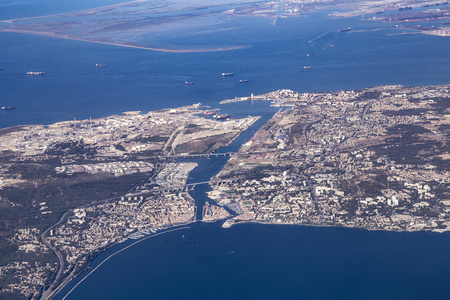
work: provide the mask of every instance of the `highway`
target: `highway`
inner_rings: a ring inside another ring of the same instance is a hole
[[[41,234],[41,238],[42,242],[54,252],[58,259],[59,265],[58,271],[52,283],[47,290],[44,290],[41,296],[40,300],[44,300],[51,299],[59,289],[63,287],[66,283],[72,279],[71,277],[72,273],[66,276],[65,280],[57,285],[57,284],[61,279],[65,264],[64,259],[59,251],[47,241],[46,237],[50,231],[60,224],[65,220],[69,213],[74,211],[70,209],[64,213],[59,220],[59,221],[48,228]],[[117,200],[119,198],[117,197],[97,201],[92,203],[80,206],[77,208],[82,208],[101,203],[106,202],[113,200]]]
[[[52,294],[53,291],[57,282],[59,281],[63,271],[64,267],[64,259],[59,251],[48,242],[46,238],[48,232],[60,224],[64,221],[68,214],[72,212],[72,210],[69,210],[65,213],[64,213],[57,223],[46,229],[41,235],[41,239],[43,243],[47,246],[54,252],[58,259],[59,263],[59,268],[54,280],[47,290],[44,291],[41,296],[41,299],[44,300],[51,298]]]

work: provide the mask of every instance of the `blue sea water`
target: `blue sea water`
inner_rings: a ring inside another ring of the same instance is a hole
[[[16,106],[16,111],[0,111],[0,128],[25,124],[47,124],[64,120],[102,117],[130,110],[146,111],[201,102],[238,116],[263,114],[266,118],[275,111],[262,104],[248,103],[219,106],[218,102],[224,99],[263,93],[284,88],[308,92],[364,88],[383,84],[434,85],[450,83],[450,38],[423,35],[387,36],[398,31],[393,24],[376,23],[357,19],[334,19],[327,17],[327,12],[322,11],[303,17],[278,20],[275,27],[272,20],[260,18],[231,18],[207,19],[199,25],[190,25],[189,30],[174,26],[140,36],[140,41],[151,47],[179,49],[187,48],[198,49],[231,46],[243,46],[240,50],[199,53],[169,53],[12,33],[0,33],[0,106]],[[76,288],[68,299],[232,299],[445,299],[450,291],[448,286],[450,261],[448,254],[450,239],[448,234],[369,232],[361,230],[249,224],[236,226],[226,230],[215,224],[195,223],[188,229],[151,238],[113,257]],[[112,0],[82,1],[29,0],[12,1],[0,0],[0,19],[20,18],[66,12],[121,2]],[[202,161],[199,168],[190,175],[193,181],[213,175],[226,160],[216,159],[214,169],[209,162]],[[93,263],[93,267],[129,242],[104,252]],[[204,194],[206,187],[200,187],[193,192],[198,201],[207,201]],[[81,279],[75,279],[55,298],[60,299]],[[26,77],[26,71],[46,71],[43,77]],[[231,149],[250,136],[250,131],[233,145]],[[337,30],[351,26],[352,32],[341,33]],[[221,72],[233,72],[235,76],[221,77]],[[95,68],[95,63],[106,64],[106,68]],[[248,84],[239,84],[239,79],[249,79]],[[194,85],[186,86],[184,81],[195,81]],[[379,31],[366,31],[378,28],[387,28]],[[313,68],[304,70],[305,64]]]
[[[244,224],[223,230],[219,224],[194,223],[189,229],[169,233],[147,240],[118,254],[104,264],[70,294],[66,299],[447,299],[450,289],[448,284],[450,260],[448,253],[450,238],[448,234],[369,232],[362,230],[335,228],[321,228],[281,225]],[[122,246],[116,246],[100,255],[93,264],[93,268],[101,261]],[[54,299],[61,299],[75,283],[71,283]]]
[[[277,25],[273,27],[273,20],[258,18],[222,18],[214,25],[210,19],[203,28],[198,24],[192,31],[176,27],[164,28],[149,36],[145,42],[147,46],[177,49],[188,48],[213,48],[227,46],[242,46],[246,48],[230,51],[194,53],[169,53],[12,33],[0,33],[0,77],[0,106],[16,106],[16,111],[0,112],[0,128],[24,124],[46,124],[64,120],[102,117],[131,110],[146,111],[201,102],[207,105],[216,105],[220,100],[253,94],[259,94],[283,88],[307,92],[364,88],[383,84],[428,85],[444,84],[450,82],[450,39],[441,37],[420,35],[387,36],[391,33],[398,33],[393,24],[376,23],[357,19],[330,19],[324,11],[309,16],[278,20]],[[44,71],[47,75],[40,77],[26,76],[26,71]],[[7,19],[17,14],[0,11],[0,18]],[[235,76],[223,78],[221,72],[233,72]],[[340,33],[336,31],[351,26],[352,32]],[[389,29],[379,31],[357,32],[381,27]],[[248,84],[239,84],[238,79],[249,79]],[[106,64],[106,68],[94,68],[97,63]],[[185,81],[193,81],[196,85],[186,86]],[[303,70],[304,65],[310,65],[313,69]],[[306,53],[313,53],[314,57],[307,57]],[[313,42],[308,42],[322,35]]]
[[[50,0],[0,0],[0,20],[11,19],[26,18],[57,14],[94,8],[96,7],[116,4],[126,2],[122,0],[76,0],[72,1]]]

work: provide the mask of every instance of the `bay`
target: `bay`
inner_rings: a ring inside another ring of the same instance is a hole
[[[450,290],[448,283],[450,262],[448,252],[450,241],[448,234],[373,232],[354,229],[309,227],[281,225],[244,224],[222,229],[218,223],[213,224],[195,223],[189,229],[168,233],[145,241],[118,254],[104,264],[70,294],[66,299],[301,299],[446,299]],[[117,246],[98,256],[92,267],[121,247]],[[71,283],[54,299],[61,299],[75,283]]]
[[[25,124],[47,124],[59,121],[103,117],[131,110],[147,111],[201,102],[207,105],[216,105],[220,100],[253,94],[259,94],[285,88],[306,92],[364,88],[383,84],[426,85],[444,84],[449,82],[450,43],[448,38],[417,34],[413,35],[388,36],[389,33],[398,33],[392,24],[375,23],[354,18],[348,19],[330,19],[325,12],[319,12],[305,17],[281,19],[273,27],[273,20],[258,18],[223,18],[214,25],[209,24],[187,31],[182,28],[159,29],[159,35],[151,34],[146,42],[148,46],[177,49],[182,48],[205,48],[230,45],[245,47],[239,50],[196,53],[169,53],[76,41],[11,33],[0,33],[0,69],[0,106],[16,106],[16,111],[0,112],[0,128]],[[39,77],[26,76],[27,71],[44,71],[47,75]],[[224,72],[233,72],[234,76],[225,79],[219,75]],[[352,32],[340,33],[339,29],[353,27]],[[381,27],[387,30],[358,32]],[[94,68],[97,63],[106,64],[106,68]],[[239,84],[239,79],[248,79],[248,84]],[[185,81],[193,81],[194,85],[186,86]],[[314,57],[307,57],[306,53],[313,53]],[[304,70],[305,64],[313,69]],[[229,28],[236,29],[220,31]]]

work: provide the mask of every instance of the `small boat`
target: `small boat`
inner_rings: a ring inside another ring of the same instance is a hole
[[[192,85],[195,83],[193,82],[187,82],[186,80],[185,84],[188,85]]]
[[[311,66],[303,66],[303,69],[310,69],[313,67]]]
[[[225,76],[233,76],[233,73],[223,73],[220,75]]]
[[[330,47],[334,47],[336,45],[332,44],[327,45]]]
[[[239,83],[246,83],[250,80],[239,80]]]
[[[9,106],[11,107],[3,107],[0,109],[5,110],[15,110],[15,107],[13,106]]]
[[[98,68],[103,68],[107,66],[104,64],[95,64],[95,67]]]
[[[311,57],[315,55],[311,54],[309,54],[308,52],[307,57]]]
[[[344,32],[351,31],[351,28],[350,27],[343,29],[339,30],[339,32]]]

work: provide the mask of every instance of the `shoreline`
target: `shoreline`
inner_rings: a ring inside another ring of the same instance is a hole
[[[185,223],[189,225],[191,229],[186,229],[185,231],[181,231],[181,229],[177,232],[172,235],[167,235],[158,239],[150,241],[146,244],[140,244],[139,246],[140,248],[136,247],[132,249],[132,251],[126,252],[123,250],[127,250],[129,246],[130,247],[139,243],[145,239],[161,234],[161,235],[166,232],[172,232],[170,231],[172,228],[175,232],[175,227],[182,226],[184,225],[177,225],[170,223],[166,225],[167,227],[158,230],[158,232],[152,232],[145,227],[144,226],[142,230],[137,227],[134,232],[129,233],[131,234],[120,236],[120,234],[118,239],[109,239],[109,243],[105,247],[97,248],[99,252],[88,252],[85,257],[82,261],[80,259],[80,264],[76,265],[71,269],[68,269],[64,276],[60,279],[54,290],[48,298],[59,297],[65,297],[63,299],[74,297],[78,293],[79,293],[85,289],[81,284],[85,279],[89,279],[91,281],[86,281],[85,288],[87,283],[91,283],[95,278],[101,274],[105,274],[105,267],[100,273],[98,272],[93,276],[90,277],[90,279],[88,277],[95,271],[104,263],[115,255],[123,251],[125,252],[121,253],[122,256],[118,256],[115,261],[111,260],[109,265],[106,267],[110,267],[112,263],[114,265],[118,264],[118,259],[123,257],[125,255],[129,256],[130,252],[134,253],[136,249],[141,249],[143,247],[147,247],[147,245],[154,245],[155,241],[162,240],[168,241],[172,240],[178,242],[178,245],[182,243],[180,235],[184,232],[184,233],[188,238],[188,234],[195,231],[195,229],[203,227],[203,224],[193,224],[197,222],[210,223],[212,224],[206,228],[215,229],[215,231],[208,231],[214,233],[219,229],[220,231],[220,226],[215,226],[220,224],[228,219],[219,219],[207,221],[199,220],[195,220],[196,212],[194,210],[194,217],[193,222],[189,221]],[[112,38],[106,38],[102,41],[102,37],[89,36],[85,36],[88,40],[81,38],[66,36],[65,37],[65,33],[59,34],[57,32],[51,33],[53,32],[47,30],[43,30],[37,33],[31,30],[36,30],[29,27],[30,31],[24,30],[15,30],[13,29],[9,30],[5,27],[12,27],[17,25],[10,26],[6,22],[12,23],[16,23],[9,21],[0,21],[0,32],[12,32],[11,36],[7,33],[3,36],[6,38],[10,37],[11,39],[15,37],[19,40],[21,36],[16,35],[13,33],[21,33],[30,34],[36,36],[34,39],[32,36],[22,36],[22,40],[39,40],[46,37],[54,37],[64,39],[84,42],[88,42],[100,44],[104,44],[105,46],[97,45],[93,44],[92,47],[102,47],[107,50],[110,48],[106,45],[119,46],[138,49],[149,50],[160,52],[175,53],[188,53],[215,52],[213,56],[228,55],[238,55],[248,51],[244,50],[239,52],[216,52],[219,51],[227,51],[231,50],[231,51],[245,48],[244,44],[249,42],[243,42],[243,47],[227,47],[211,49],[184,49],[191,47],[202,47],[202,44],[194,45],[179,45],[172,43],[159,43],[155,45],[156,47],[159,44],[163,47],[159,48],[147,47],[136,45],[131,41],[116,40]],[[367,224],[358,224],[354,225],[334,223],[327,220],[322,220],[316,223],[309,223],[311,222],[305,223],[300,222],[298,223],[292,223],[288,221],[290,220],[285,219],[281,222],[277,222],[277,219],[261,218],[255,218],[253,219],[250,218],[247,220],[244,219],[236,222],[235,223],[233,219],[234,224],[231,224],[230,227],[236,224],[253,223],[264,225],[296,225],[312,227],[312,226],[317,227],[324,227],[349,228],[362,229],[366,231],[381,231],[406,232],[410,232],[423,231],[429,233],[434,232],[443,233],[449,230],[443,231],[438,231],[423,229],[414,228],[410,229],[402,227],[400,229],[392,228],[388,229],[388,228],[382,229],[384,228],[375,228],[378,226],[370,226],[372,225],[367,226]],[[292,232],[298,229],[300,227],[281,227],[281,229],[275,230],[274,227],[261,227],[255,226],[254,228],[255,232],[261,231],[264,233],[265,230],[269,231],[270,230],[274,230],[280,232],[287,230],[287,232]],[[313,231],[317,231],[331,233],[340,231],[341,233],[345,230],[327,229],[320,230],[316,229],[312,230]],[[236,229],[238,231],[229,231],[233,235],[242,231],[242,229],[249,228],[249,226],[253,226],[255,225],[245,225]],[[127,53],[133,51],[139,51],[139,50],[115,48],[111,48],[112,50],[117,49],[118,53],[119,52]],[[47,281],[51,281],[45,285],[40,286],[42,293],[44,288],[48,288],[53,281],[53,278],[48,278],[47,276]],[[6,127],[2,132],[0,128],[0,136],[3,132],[7,132],[10,130],[16,130],[12,128],[19,127],[17,126],[10,127]],[[152,55],[157,55],[157,52],[142,52],[142,55],[146,54],[151,56]],[[242,132],[236,134],[230,142],[230,143],[242,134],[245,131],[240,131]],[[217,42],[213,43],[209,43],[205,42],[206,46],[210,45],[213,46],[219,46]],[[154,43],[151,40],[143,41],[143,42],[150,46]],[[78,285],[81,285],[80,289],[76,290],[72,295],[75,295],[70,297],[70,293],[78,287]],[[256,99],[256,96],[255,99],[247,99],[241,101],[252,101],[252,105],[254,100],[264,100],[262,99]],[[382,31],[379,36],[385,36],[388,32]],[[71,45],[70,41],[64,42],[62,40],[61,44],[67,44]],[[145,0],[141,1],[132,1],[127,3],[138,2],[145,2],[149,0]],[[198,202],[200,201],[201,197],[194,195]],[[249,52],[253,52],[256,50],[256,46],[254,49],[250,48]],[[367,30],[372,31],[384,30],[386,29],[376,29],[372,30]],[[182,56],[170,56],[173,58],[179,58]],[[170,49],[171,47],[181,48],[183,49]],[[234,218],[245,217],[245,214],[242,215]],[[53,266],[56,267],[56,271],[58,271],[56,262]],[[317,88],[322,90],[325,88],[320,86]],[[52,40],[46,40],[49,42],[54,41],[58,43],[58,41]],[[94,39],[99,39],[98,41],[94,40],[89,40],[89,38]],[[251,84],[253,84],[253,79],[246,77],[251,80]],[[415,235],[415,237],[420,236],[426,236],[422,234],[420,235]],[[402,80],[405,78],[398,78],[395,80]],[[360,81],[364,87],[364,81],[360,80]],[[352,86],[355,84],[353,82],[348,84]],[[79,43],[73,42],[73,45],[77,45]],[[368,83],[373,82],[372,80],[367,80]],[[164,46],[168,46],[169,49],[165,49]],[[414,76],[413,80],[418,80],[422,78],[416,79]],[[222,222],[221,223],[213,224],[218,221]],[[96,265],[89,267],[91,263]],[[417,33],[428,34],[423,32],[417,32]],[[140,235],[139,233],[143,233],[144,232],[148,233]],[[51,274],[54,276],[57,273],[55,272]],[[402,35],[400,32],[395,35]],[[233,41],[229,41],[230,44],[235,42]],[[197,54],[200,55],[210,55],[208,54]],[[319,59],[319,55],[316,55],[316,58]],[[416,34],[416,32],[412,32],[410,34]],[[329,84],[333,87],[333,82]],[[310,88],[315,88],[312,84]],[[136,100],[130,98],[129,101]],[[362,225],[368,227],[358,227]],[[219,101],[214,100],[215,104]],[[343,66],[343,69],[346,69],[346,66]],[[321,224],[322,221],[325,221],[324,224]],[[27,19],[35,19],[33,17]],[[353,32],[358,32],[353,30],[350,34]],[[89,44],[85,44],[85,46],[89,46]],[[258,86],[261,82],[257,82]],[[257,89],[255,89],[255,93],[257,93]],[[191,201],[195,203],[195,199]],[[395,235],[396,237],[400,237],[399,235]],[[1,28],[2,25],[6,28]],[[252,45],[247,46],[252,48]],[[26,126],[28,125],[18,125],[21,126]],[[297,220],[300,217],[296,216]],[[376,234],[379,235],[383,236],[383,234]],[[392,28],[385,28],[390,30]],[[223,42],[228,43],[227,40]],[[235,156],[237,157],[240,155],[238,154]],[[97,286],[96,282],[93,283]],[[91,9],[94,11],[97,9]],[[136,39],[136,43],[139,43]],[[120,44],[124,42],[126,44]],[[407,80],[410,77],[406,77]],[[197,87],[197,81],[195,85]],[[234,97],[231,94],[230,97]],[[264,119],[264,123],[268,123],[265,121]],[[18,129],[19,131],[24,129]],[[235,144],[241,144],[240,142]],[[210,186],[212,184],[206,184]],[[44,230],[47,227],[43,227]],[[249,95],[248,91],[246,94]],[[105,252],[107,249],[108,253]],[[116,6],[115,4],[111,6]],[[378,53],[377,51],[373,53]],[[313,65],[313,70],[315,68]],[[66,122],[71,122],[70,120]],[[182,83],[179,85],[182,86]],[[198,207],[201,209],[201,206]],[[99,257],[102,255],[102,258]],[[159,224],[155,224],[156,226]],[[60,291],[65,290],[62,292]],[[41,36],[41,38],[38,37]],[[184,80],[181,81],[184,82]],[[69,291],[69,293],[66,292]]]
[[[103,260],[90,272],[77,283],[62,299],[66,299],[67,296],[71,293],[87,278],[103,264],[107,261],[114,256],[143,241],[163,234],[180,230],[192,228],[188,225],[193,225],[196,221],[183,224],[179,224],[160,229],[160,230],[138,239],[123,248],[120,249],[113,253]],[[137,234],[144,231],[148,231],[150,229],[144,229],[137,232],[133,233],[126,237],[108,246],[106,246],[104,250],[97,253],[94,256],[84,268],[80,269],[77,274],[73,274],[75,269],[62,279],[61,283],[48,295],[45,296],[45,298],[41,296],[41,300],[50,299],[57,295],[65,287],[73,280],[79,276],[90,267],[90,264],[100,255],[106,251],[117,245],[121,244],[131,239],[132,234]]]
[[[307,227],[352,229],[361,230],[372,232],[383,232],[406,233],[420,233],[418,232],[437,234],[443,234],[450,231],[409,230],[372,229],[368,228],[347,226],[341,226],[322,224],[299,224],[280,222],[276,222],[252,220],[247,221],[233,222],[227,227],[222,226],[229,220],[233,220],[235,218],[229,218],[225,220],[221,219],[207,221],[197,220],[184,224],[180,224],[163,228],[159,231],[150,234],[137,239],[132,243],[116,251],[104,259],[90,272],[79,281],[62,299],[63,300],[71,293],[87,278],[103,264],[114,256],[143,241],[163,234],[185,229],[191,229],[190,225],[199,222],[207,224],[212,224],[218,222],[223,222],[221,227],[224,229],[228,229],[235,225],[255,224],[262,225],[300,226]],[[80,270],[76,275],[71,273],[64,278],[62,283],[56,287],[55,291],[46,298],[40,298],[43,299],[49,299],[55,296],[73,280],[79,276],[90,267],[90,264]],[[132,235],[141,233],[150,229],[144,229],[131,234],[116,243],[112,244],[104,250],[97,253],[89,263],[93,262],[101,254],[115,246],[132,239]]]
[[[56,272],[56,277],[42,287],[47,289],[41,291],[40,299],[50,299],[63,289],[67,284],[88,268],[91,262],[100,254],[109,249],[113,246],[134,238],[137,240],[119,251],[123,251],[128,247],[148,238],[170,231],[175,231],[177,227],[184,226],[197,222],[196,218],[195,201],[188,193],[184,193],[184,190],[180,190],[194,207],[194,213],[190,218],[180,222],[169,219],[169,224],[160,223],[161,225],[155,224],[135,229],[125,236],[121,235],[109,238],[109,243],[84,253],[78,260],[80,264],[72,264],[66,262],[66,257],[57,246],[53,247],[51,242],[46,239],[50,231],[63,222],[67,221],[67,215],[75,210],[88,207],[105,202],[116,202],[119,198],[118,196],[113,198],[99,200],[99,201],[75,207],[65,211],[58,221],[45,229],[40,236],[42,241],[49,249],[53,251],[59,261],[59,267]],[[212,149],[209,149],[208,153],[222,146],[227,146],[232,142],[260,118],[260,116],[246,117],[245,122],[238,126],[238,130],[225,144],[221,143],[216,144]],[[186,110],[189,115],[196,114],[188,110],[196,105],[190,105],[176,108],[177,109]],[[17,128],[28,128],[28,125],[15,126],[5,129],[5,131],[17,130]],[[55,123],[51,125],[64,124],[71,121],[64,121]],[[109,116],[99,119],[109,119]],[[169,109],[164,109],[161,111],[166,111]],[[158,114],[162,112],[154,111]]]
[[[367,231],[377,231],[401,233],[410,233],[421,232],[428,233],[443,234],[450,231],[450,230],[400,230],[382,229],[368,228],[353,226],[343,226],[323,224],[306,224],[296,223],[274,222],[266,221],[252,220],[247,221],[243,221],[235,222],[230,223],[229,227],[222,227],[226,229],[230,228],[235,225],[243,224],[247,224],[254,223],[252,224],[273,225],[283,225],[287,226],[289,225],[296,226],[315,227],[332,228],[355,229]]]
[[[232,218],[211,220],[206,221],[202,220],[196,220],[186,223],[169,226],[165,228],[160,228],[161,232],[157,231],[148,235],[149,228],[140,230],[106,247],[97,253],[89,263],[76,274],[72,274],[75,270],[62,279],[62,281],[48,297],[39,299],[50,299],[56,295],[68,284],[75,279],[90,267],[90,263],[94,261],[97,257],[114,246],[125,242],[132,239],[133,234],[134,235],[144,234],[144,236],[137,239],[132,243],[116,251],[103,260],[89,273],[84,277],[62,298],[63,300],[80,284],[103,264],[112,257],[121,252],[143,241],[159,235],[184,229],[189,229],[192,224],[199,222],[207,224],[212,224],[218,222],[222,222],[222,229],[228,229],[235,225],[248,224],[273,225],[294,226],[314,227],[331,228],[353,229],[369,231],[404,233],[416,233],[420,232],[438,234],[443,234],[450,231],[450,230],[397,230],[368,228],[352,226],[341,226],[326,224],[305,224],[297,223],[275,222],[259,220],[235,221],[233,216]],[[176,228],[181,225],[183,227]]]

